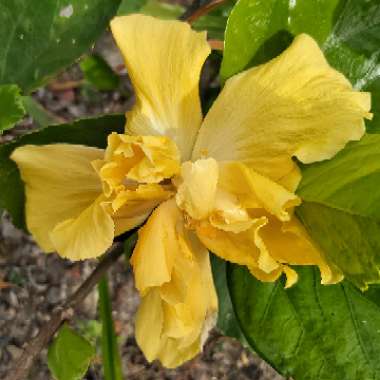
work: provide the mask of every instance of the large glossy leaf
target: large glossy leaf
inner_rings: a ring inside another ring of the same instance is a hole
[[[218,300],[218,312],[217,327],[221,333],[227,336],[232,337],[240,341],[244,346],[248,346],[243,333],[240,328],[234,312],[227,283],[227,262],[214,255],[211,255],[211,261],[214,283],[217,292]]]
[[[31,144],[35,144],[39,145],[62,142],[66,143],[79,144],[103,148],[105,147],[108,134],[113,131],[122,132],[124,127],[125,119],[123,115],[111,115],[92,119],[84,119],[71,123],[51,126],[23,136],[19,139],[11,143],[2,145],[0,147],[0,209],[5,209],[11,214],[14,224],[21,228],[25,228],[24,207],[24,187],[17,167],[15,163],[8,158],[15,148],[22,145]]]
[[[238,321],[250,345],[280,372],[286,376],[291,376],[296,380],[377,380],[380,375],[380,363],[378,359],[380,354],[380,291],[377,287],[367,297],[348,282],[330,286],[321,285],[318,270],[306,267],[299,268],[300,279],[296,285],[289,289],[284,289],[284,284],[280,282],[272,283],[263,283],[255,279],[245,268],[231,265],[229,273],[229,287]]]
[[[334,22],[334,13],[340,0],[243,0],[239,0],[233,9],[229,17],[225,34],[225,47],[221,70],[221,76],[224,80],[241,71],[251,64],[265,61],[281,52],[292,40],[291,34],[296,35],[303,32],[309,34],[321,43],[325,41],[330,32]]]
[[[49,348],[48,353],[48,366],[55,380],[81,380],[86,373],[91,361],[95,355],[95,348],[85,339],[79,335],[65,324],[59,331],[57,336]]]
[[[106,28],[110,19],[117,11],[120,0],[40,0],[36,1],[26,0],[1,0],[0,25],[0,38],[2,46],[0,50],[0,84],[17,83],[24,91],[29,91],[39,86],[45,78],[50,76],[70,64],[91,46]]]
[[[12,128],[25,114],[25,109],[23,104],[22,97],[20,94],[20,90],[17,85],[0,85],[0,134],[5,130]]]
[[[330,64],[347,76],[356,88],[364,91],[368,91],[372,93],[372,99],[374,118],[372,122],[367,122],[368,132],[380,132],[380,2],[377,0],[346,0],[342,8],[332,34],[328,38],[323,47]]]
[[[339,267],[343,272],[345,276],[361,288],[365,288],[367,283],[380,282],[380,265],[380,134],[367,135],[359,142],[351,143],[333,159],[323,162],[304,167],[302,181],[297,192],[303,198],[303,203],[297,210],[298,215],[315,241],[320,245],[329,261]]]

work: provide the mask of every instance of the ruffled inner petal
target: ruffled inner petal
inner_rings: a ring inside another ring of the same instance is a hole
[[[143,298],[139,311],[136,324],[136,334],[138,343],[149,360],[159,359],[167,367],[175,367],[190,359],[200,352],[203,336],[213,324],[208,322],[215,317],[217,307],[217,299],[214,287],[208,253],[204,246],[200,243],[195,234],[185,228],[181,211],[177,207],[176,202],[172,199],[161,204],[154,212],[140,232],[138,241],[131,260],[135,275],[136,285]],[[146,305],[145,300],[155,296],[154,304],[150,309]],[[154,330],[154,343],[151,342],[150,331]]]

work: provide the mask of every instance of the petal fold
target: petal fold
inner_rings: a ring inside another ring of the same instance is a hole
[[[176,21],[160,20],[149,16],[139,15],[130,15],[114,18],[111,23],[111,29],[114,37],[124,57],[127,69],[136,93],[136,104],[133,109],[128,115],[126,129],[129,133],[137,135],[162,135],[170,137],[175,141],[181,152],[182,160],[190,159],[192,149],[202,118],[198,87],[201,68],[210,51],[205,32],[200,33],[192,31],[189,25],[183,22]]]
[[[50,234],[50,238],[54,246],[61,256],[69,259],[73,261],[81,260],[98,257],[103,254],[112,245],[114,237],[114,223],[112,217],[107,213],[103,204],[103,196],[101,196],[94,202],[77,217],[63,221],[54,227]]]

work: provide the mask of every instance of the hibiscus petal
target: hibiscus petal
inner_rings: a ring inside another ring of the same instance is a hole
[[[225,260],[249,267],[257,267],[260,254],[260,250],[255,243],[255,231],[261,228],[266,222],[266,218],[255,219],[253,226],[248,230],[237,233],[222,230],[213,226],[209,222],[204,222],[198,225],[196,229],[197,235],[201,242],[212,252]]]
[[[103,254],[112,244],[114,237],[114,223],[110,214],[106,212],[105,207],[102,205],[103,201],[103,196],[101,196],[78,216],[78,217],[66,220],[59,224],[51,231],[50,236],[52,242],[57,251],[61,256],[74,261],[97,257]]]
[[[111,207],[110,214],[111,212],[115,223],[115,237],[141,224],[147,218],[154,208],[162,202],[168,199],[172,195],[172,191],[168,190],[157,184],[141,184],[134,190],[123,190],[118,193],[110,206]]]
[[[205,119],[200,130],[193,153],[193,160],[207,155],[221,161],[241,161],[251,166],[260,173],[278,182],[282,180],[293,190],[300,178],[291,157],[295,156],[305,164],[331,158],[350,141],[360,139],[365,130],[363,118],[371,118],[370,110],[370,94],[356,92],[344,76],[329,66],[316,42],[310,37],[304,34],[295,38],[291,46],[278,57],[263,65],[248,70],[229,79]],[[291,174],[291,181],[285,178]]]
[[[158,183],[179,173],[180,168],[179,153],[176,146],[173,141],[166,137],[154,136],[131,136],[123,134],[112,133],[108,137],[108,146],[105,153],[105,159],[95,162],[94,166],[105,183],[105,194],[110,195],[113,190],[117,190],[124,185],[140,183]]]
[[[51,144],[53,145],[37,146],[29,145],[18,148],[12,153],[11,157],[17,164],[25,184],[26,200],[26,222],[29,230],[42,249],[47,252],[55,251],[56,247],[51,240],[50,233],[56,225],[68,219],[76,218],[94,202],[102,192],[101,181],[91,165],[91,161],[102,158],[104,150],[84,146],[65,144]]]
[[[335,268],[329,267],[323,257],[323,254],[313,242],[302,225],[295,216],[288,222],[282,223],[271,217],[268,224],[263,227],[260,231],[260,235],[265,245],[273,258],[281,263],[293,265],[318,265],[321,273],[321,280],[322,284],[333,284],[341,281],[343,277],[340,271]]]
[[[260,174],[246,165],[240,162],[227,162],[220,165],[219,185],[225,190],[236,196],[243,207],[250,209],[263,208],[269,213],[275,216],[280,220],[285,221],[289,220],[291,216],[289,211],[301,203],[300,198],[279,184]]]
[[[152,361],[158,357],[162,344],[162,338],[161,340],[163,325],[163,308],[161,299],[158,288],[153,288],[142,298],[136,316],[136,324],[135,329],[136,339],[139,345],[143,350],[145,356],[148,361]]]
[[[132,134],[141,135],[164,135],[172,138],[180,149],[183,161],[189,159],[197,132],[201,123],[202,115],[199,97],[199,79],[202,66],[211,49],[206,40],[206,32],[198,33],[191,30],[190,26],[185,23],[177,21],[165,21],[142,15],[131,15],[114,18],[111,23],[112,33],[124,57],[127,69],[136,93],[136,104],[133,110],[128,114],[126,130]]]
[[[160,286],[165,283],[170,281],[173,265],[173,253],[177,248],[176,236],[175,233],[177,220],[181,214],[172,201],[168,201],[161,204],[152,214],[145,225],[139,231],[138,241],[131,258],[131,263],[133,267],[136,287],[142,295],[146,294],[147,290],[152,287]]]
[[[138,243],[133,254],[132,261],[137,286],[143,297],[143,302],[140,307],[136,323],[137,339],[139,345],[149,360],[159,359],[163,365],[170,368],[175,367],[190,359],[200,352],[204,336],[214,324],[217,308],[217,298],[213,283],[212,275],[208,252],[193,232],[185,229],[182,215],[175,202],[173,198],[160,205],[153,213],[147,224],[142,228]],[[156,297],[150,301],[151,307],[145,301],[150,297]]]
[[[181,177],[182,181],[178,188],[176,199],[178,206],[189,214],[193,219],[201,219],[207,217],[213,209],[214,205],[218,179],[218,165],[216,161],[210,158],[211,159],[200,159],[193,163],[189,161],[184,163],[181,168]]]

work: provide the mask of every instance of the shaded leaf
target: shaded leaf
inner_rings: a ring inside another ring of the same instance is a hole
[[[13,222],[17,227],[25,228],[24,203],[25,205],[24,188],[17,166],[9,157],[16,147],[28,144],[33,144],[40,145],[54,143],[65,143],[80,144],[102,148],[105,148],[108,134],[114,131],[122,133],[124,129],[125,119],[123,115],[111,115],[90,119],[83,119],[72,123],[50,126],[29,134],[25,135],[13,142],[6,144],[0,145],[0,209],[5,209],[11,214]]]
[[[331,160],[303,167],[303,177],[297,192],[303,198],[303,203],[297,209],[297,214],[300,218],[312,237],[322,248],[329,262],[340,268],[346,277],[362,288],[366,288],[366,284],[380,281],[380,146],[380,135],[367,135],[359,142],[351,143]]]
[[[140,12],[144,14],[163,19],[176,19],[184,12],[185,8],[178,4],[173,4],[157,0],[148,0],[141,8]]]
[[[90,47],[106,28],[111,18],[117,11],[120,0],[41,0],[35,1],[23,0],[15,1],[2,1],[0,16],[0,38],[3,47],[0,51],[0,84],[9,83],[17,83],[24,91],[29,92],[42,84],[46,79],[73,62]]]
[[[334,12],[339,4],[339,0],[299,0],[295,1],[281,0],[239,0],[233,9],[228,20],[225,35],[225,47],[221,70],[221,76],[224,80],[241,71],[248,66],[266,61],[277,55],[288,46],[292,39],[292,35],[303,33],[308,33],[321,43],[326,39],[332,28],[334,21]]]
[[[0,85],[0,134],[5,130],[12,128],[18,121],[22,119],[25,113],[25,110],[20,93],[20,90],[17,85]]]
[[[41,127],[45,127],[51,125],[60,123],[61,119],[57,117],[49,111],[45,109],[42,105],[31,96],[23,96],[22,99],[27,115],[31,116],[35,124]]]
[[[88,341],[64,324],[59,331],[57,336],[49,347],[48,354],[48,366],[52,374],[56,380],[81,380],[87,371],[91,361],[95,355],[95,349]]]
[[[320,276],[317,269],[305,267],[296,268],[300,275],[299,283],[289,289],[284,289],[284,284],[279,281],[275,283],[263,283],[257,280],[243,267],[231,265],[229,269],[229,286],[235,311],[242,330],[251,346],[284,376],[291,376],[297,380],[376,380],[380,374],[380,363],[378,359],[380,352],[380,312],[379,308],[380,294],[378,287],[368,298],[346,281],[337,285],[324,286],[320,284]]]
[[[120,15],[126,15],[132,13],[140,13],[164,19],[178,19],[187,9],[181,5],[170,3],[166,1],[154,0],[125,0],[120,7],[118,13]],[[196,20],[192,25],[193,29],[200,31],[206,30],[208,33],[208,37],[212,39],[223,39],[228,16],[236,0],[229,0],[214,10]]]
[[[211,255],[211,261],[214,283],[218,297],[218,314],[217,327],[223,335],[235,338],[241,342],[244,346],[248,346],[235,315],[233,308],[227,283],[227,262],[214,255]]]
[[[128,234],[129,235],[124,242],[124,254],[126,266],[127,270],[128,269],[130,265],[130,258],[132,254],[138,239],[138,236],[137,231],[129,231]]]
[[[147,0],[122,0],[119,7],[118,12],[119,16],[123,15],[127,15],[133,13],[139,13],[142,7],[146,4]]]
[[[374,120],[366,122],[368,132],[380,133],[380,2],[377,0],[346,0],[341,11],[333,32],[326,41],[323,47],[326,55],[331,65],[343,73],[351,81],[355,88],[372,93],[372,112],[374,112]]]
[[[120,79],[119,77],[102,57],[98,55],[92,55],[84,58],[80,63],[80,67],[84,75],[86,81],[92,85],[97,89],[101,91],[110,91],[116,89],[119,85]]]

